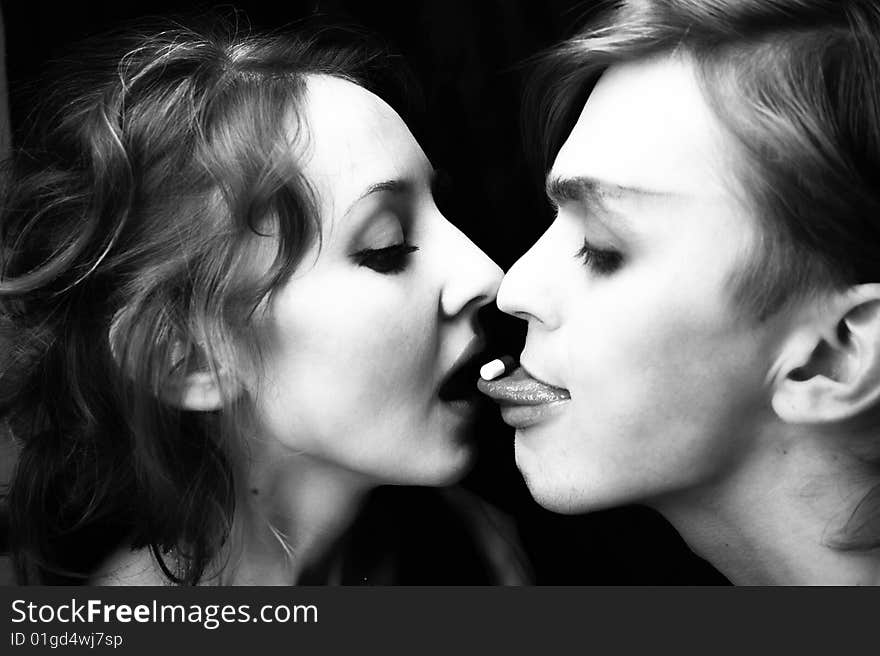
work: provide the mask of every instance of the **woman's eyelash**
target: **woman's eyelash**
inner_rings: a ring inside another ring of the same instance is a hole
[[[585,265],[599,275],[610,275],[619,269],[623,262],[623,255],[618,251],[610,249],[604,249],[596,247],[584,240],[583,246],[574,256],[583,260]]]
[[[357,264],[371,269],[379,273],[386,274],[400,273],[405,270],[409,262],[409,256],[419,248],[406,242],[402,242],[391,246],[378,249],[364,249],[353,253],[352,257]]]

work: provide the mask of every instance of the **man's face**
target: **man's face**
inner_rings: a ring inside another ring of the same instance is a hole
[[[667,57],[611,67],[598,82],[548,175],[548,192],[558,207],[556,219],[540,239],[509,271],[498,294],[499,308],[529,321],[528,336],[520,361],[533,377],[569,391],[571,398],[548,407],[537,422],[516,420],[516,413],[505,413],[516,428],[516,461],[537,501],[560,512],[578,512],[635,501],[648,502],[696,488],[732,471],[756,438],[758,423],[769,419],[768,371],[781,341],[781,329],[770,322],[759,325],[745,317],[733,302],[729,279],[748,259],[757,240],[756,221],[739,201],[730,177],[732,144],[700,92],[693,65],[682,58]]]

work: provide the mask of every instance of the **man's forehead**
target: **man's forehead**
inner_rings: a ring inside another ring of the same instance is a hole
[[[611,66],[599,79],[571,133],[556,158],[550,178],[592,178],[625,188],[644,189],[662,193],[696,196],[715,195],[728,192],[724,182],[729,174],[732,140],[724,131],[701,91],[693,63],[684,57],[668,56]]]

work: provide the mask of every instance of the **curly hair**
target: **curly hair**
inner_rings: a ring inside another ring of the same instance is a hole
[[[17,465],[7,498],[12,546],[19,581],[80,582],[120,544],[149,548],[170,582],[197,584],[228,538],[235,506],[237,471],[244,455],[240,428],[248,404],[230,394],[222,411],[198,413],[180,410],[162,394],[169,380],[194,369],[220,370],[245,356],[257,364],[260,352],[251,328],[255,311],[294,270],[305,249],[320,236],[314,195],[296,160],[309,141],[301,113],[307,75],[334,75],[373,90],[405,114],[410,82],[393,55],[362,34],[346,29],[302,27],[293,33],[244,32],[224,21],[208,29],[190,29],[177,24],[135,32],[82,56],[73,73],[64,70],[52,83],[53,92],[35,116],[28,143],[15,156],[3,202],[0,234],[0,412],[19,449]]]

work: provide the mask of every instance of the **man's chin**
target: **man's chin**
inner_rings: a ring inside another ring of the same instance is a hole
[[[516,464],[535,502],[547,510],[558,514],[575,515],[598,511],[625,504],[628,500],[612,498],[596,489],[590,490],[589,481],[578,481],[571,471],[558,469],[554,467],[533,450],[517,441],[515,445]]]
[[[522,445],[518,438],[515,443],[515,452],[516,464],[535,502],[549,511],[562,514],[579,514],[579,504],[574,504],[570,494],[566,494],[559,484],[562,478],[561,472],[555,472],[550,468],[530,449]]]

